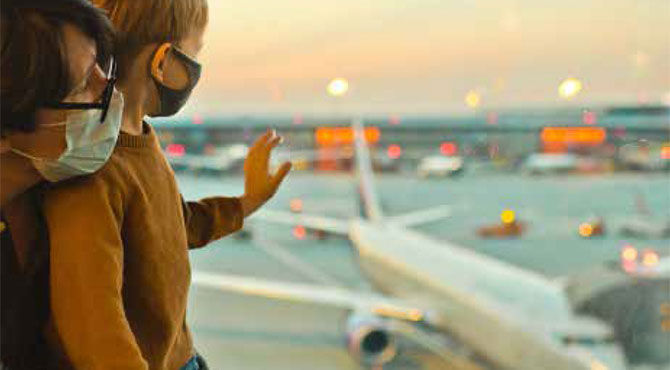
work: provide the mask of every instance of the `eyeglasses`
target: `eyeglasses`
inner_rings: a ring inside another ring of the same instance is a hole
[[[117,80],[117,64],[114,58],[110,58],[107,68],[106,77],[107,83],[103,91],[101,97],[96,101],[98,102],[86,103],[60,102],[46,105],[49,108],[56,109],[73,110],[94,109],[98,109],[102,110],[100,121],[100,123],[104,122],[108,111],[115,84]]]

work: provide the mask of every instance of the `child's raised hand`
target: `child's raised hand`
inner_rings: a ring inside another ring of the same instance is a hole
[[[283,140],[281,136],[278,136],[274,129],[268,129],[264,134],[260,136],[249,150],[244,163],[245,183],[245,191],[241,199],[242,206],[245,216],[251,214],[273,196],[281,183],[291,169],[291,162],[283,162],[275,174],[269,174],[269,162],[272,149],[278,145]]]

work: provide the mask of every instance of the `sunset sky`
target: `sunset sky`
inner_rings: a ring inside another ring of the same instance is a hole
[[[394,114],[468,112],[464,97],[474,91],[480,98],[479,110],[573,105],[578,106],[603,104],[670,101],[670,0],[339,0],[252,0],[238,1],[210,0],[210,21],[201,58],[204,67],[202,78],[184,114],[193,115],[289,113],[318,114],[338,112],[390,113]],[[567,77],[575,77],[583,82],[583,91],[571,100],[560,99],[557,86]],[[334,77],[347,78],[351,89],[343,98],[333,98],[326,93],[326,85]]]

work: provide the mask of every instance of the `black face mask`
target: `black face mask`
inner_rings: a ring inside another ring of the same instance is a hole
[[[172,49],[173,55],[179,59],[185,67],[189,78],[189,81],[185,87],[181,89],[174,89],[164,85],[152,74],[150,69],[150,74],[156,86],[159,97],[159,112],[149,115],[153,117],[162,117],[174,115],[181,109],[188,99],[192,91],[198,82],[201,74],[201,65],[197,62],[185,54],[173,45]]]

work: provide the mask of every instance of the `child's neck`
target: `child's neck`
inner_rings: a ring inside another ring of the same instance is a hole
[[[139,84],[131,82],[119,84],[117,87],[124,94],[124,107],[122,116],[121,131],[131,135],[143,135],[143,127],[142,123],[146,113],[145,102],[147,95],[145,89]]]
[[[142,121],[145,113],[139,111],[136,109],[129,109],[132,107],[126,107],[123,112],[121,128],[122,132],[132,135],[140,135],[143,133],[142,126]]]

